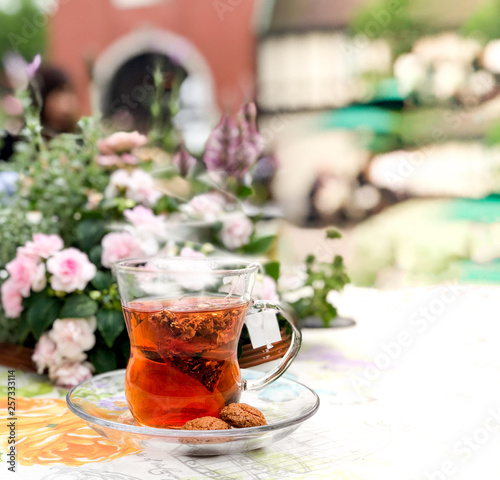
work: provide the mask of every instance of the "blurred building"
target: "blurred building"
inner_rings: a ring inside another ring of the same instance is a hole
[[[153,65],[160,60],[163,69],[176,65],[188,76],[183,89],[184,117],[181,121],[199,124],[198,135],[201,140],[207,132],[202,131],[217,118],[219,109],[235,107],[244,97],[253,95],[255,70],[255,42],[252,20],[255,0],[247,0],[243,2],[182,0],[95,0],[91,1],[62,1],[50,24],[49,57],[51,61],[64,67],[73,78],[86,113],[101,111],[108,115],[132,108],[136,109],[137,117],[141,104],[152,91]]]

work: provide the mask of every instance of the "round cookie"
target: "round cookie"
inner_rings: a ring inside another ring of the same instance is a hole
[[[223,409],[220,414],[220,418],[232,427],[239,428],[253,427],[267,425],[265,417],[259,410],[245,403],[232,403]]]
[[[207,416],[193,419],[185,423],[180,429],[187,430],[219,430],[230,429],[230,426],[224,421],[215,417]]]

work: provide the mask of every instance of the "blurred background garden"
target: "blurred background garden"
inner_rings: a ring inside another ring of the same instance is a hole
[[[80,116],[100,119],[106,133],[119,130],[155,136],[164,151],[173,155],[179,140],[194,158],[202,154],[210,133],[224,112],[235,113],[244,101],[254,100],[257,107],[257,124],[264,144],[252,174],[252,198],[244,203],[247,213],[258,217],[261,232],[279,233],[269,256],[291,266],[311,255],[326,262],[335,254],[342,256],[353,284],[383,288],[451,282],[468,283],[500,283],[500,100],[498,82],[500,71],[500,1],[358,0],[31,0],[0,0],[1,112],[4,207],[15,193],[8,167],[16,153],[37,163],[36,153],[28,154],[17,140],[24,127],[26,107],[14,94],[26,81],[26,68],[41,53],[42,69],[56,67],[47,96],[43,136],[61,136],[81,129]],[[180,181],[169,179],[169,190],[176,198],[191,195]],[[3,214],[2,245],[7,248],[12,230]],[[324,237],[329,226],[338,229],[343,237],[332,243]],[[79,178],[75,177],[71,188],[78,190]],[[158,95],[159,82],[164,96]]]

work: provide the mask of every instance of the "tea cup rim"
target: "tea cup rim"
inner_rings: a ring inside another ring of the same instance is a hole
[[[187,273],[188,271],[181,267],[173,268],[166,268],[161,265],[154,268],[145,266],[155,260],[165,261],[173,263],[192,263],[207,264],[210,268],[210,263],[220,265],[224,264],[228,265],[234,265],[230,268],[212,268],[206,273],[217,274],[237,274],[250,273],[256,271],[262,271],[262,265],[257,262],[235,258],[218,256],[208,257],[195,257],[167,256],[156,255],[152,256],[136,257],[118,260],[112,264],[112,272],[119,270],[123,272],[137,272],[156,273],[164,271],[174,274],[177,273]]]

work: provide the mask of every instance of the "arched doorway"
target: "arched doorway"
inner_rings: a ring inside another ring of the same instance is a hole
[[[162,72],[164,91],[159,103],[162,108],[160,114],[167,122],[170,90],[174,82],[181,81],[179,94],[180,108],[174,119],[174,123],[181,133],[188,148],[195,153],[201,151],[210,131],[218,117],[212,76],[208,66],[202,56],[192,44],[184,38],[167,31],[149,29],[132,32],[114,43],[99,57],[95,63],[93,72],[92,103],[94,111],[101,113],[103,117],[113,119],[118,127],[125,130],[136,129],[146,133],[151,126],[151,117],[150,108],[156,92],[153,77],[156,67]]]

